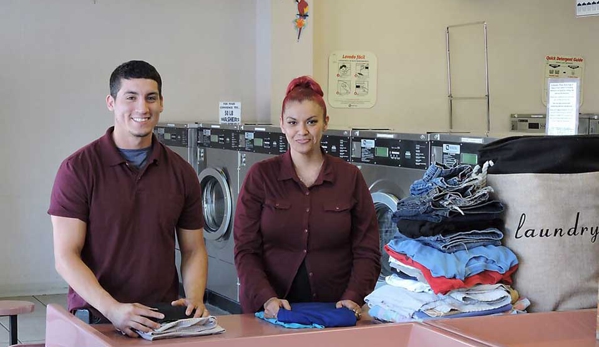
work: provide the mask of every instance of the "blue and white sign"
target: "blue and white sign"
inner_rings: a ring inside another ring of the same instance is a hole
[[[443,144],[443,153],[450,154],[460,154],[461,150],[461,149],[460,145],[450,144]]]

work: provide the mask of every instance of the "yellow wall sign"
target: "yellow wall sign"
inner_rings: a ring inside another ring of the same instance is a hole
[[[544,105],[547,105],[548,81],[551,78],[570,78],[579,79],[580,83],[580,92],[579,107],[583,102],[583,78],[585,67],[585,62],[582,57],[551,55],[547,55],[545,58],[544,75],[543,84],[544,82],[543,96],[542,100]]]
[[[328,101],[331,106],[337,108],[372,108],[376,102],[377,88],[377,58],[373,53],[364,51],[335,51],[329,56]]]

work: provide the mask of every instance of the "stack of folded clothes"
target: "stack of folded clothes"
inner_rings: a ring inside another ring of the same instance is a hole
[[[526,299],[519,300],[518,293],[510,287],[512,283],[511,275],[518,269],[518,260],[511,250],[501,245],[503,223],[501,217],[504,208],[503,204],[492,196],[493,188],[486,184],[487,170],[493,162],[486,162],[482,168],[462,165],[451,168],[439,163],[432,164],[425,173],[423,178],[414,182],[410,189],[411,196],[401,200],[392,219],[399,231],[385,247],[393,273],[386,278],[386,284],[378,288],[365,299],[370,308],[370,315],[381,320],[395,322],[436,317],[457,317],[494,314],[509,311],[520,312],[529,305]]]

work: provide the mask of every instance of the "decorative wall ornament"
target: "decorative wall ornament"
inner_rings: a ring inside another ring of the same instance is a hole
[[[306,21],[308,17],[308,13],[309,7],[307,1],[303,0],[294,0],[297,4],[298,10],[298,15],[297,13],[296,18],[294,21],[295,28],[296,28],[298,32],[297,41],[299,42],[301,35],[302,30],[306,25]]]

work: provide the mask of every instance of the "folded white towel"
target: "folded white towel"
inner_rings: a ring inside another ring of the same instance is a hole
[[[403,288],[412,292],[417,292],[415,293],[422,292],[431,293],[433,292],[430,286],[426,283],[420,282],[416,280],[407,279],[399,277],[397,274],[392,274],[385,278],[387,284],[397,287]]]
[[[432,317],[438,317],[453,313],[480,312],[498,308],[511,303],[511,296],[507,286],[500,284],[494,285],[477,285],[470,288],[464,288],[451,291],[439,300],[434,302],[428,303],[422,306],[420,309]]]

